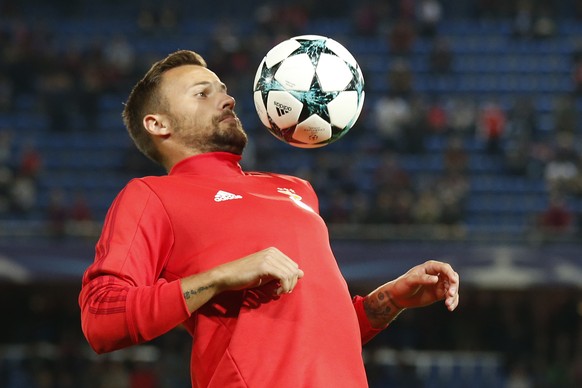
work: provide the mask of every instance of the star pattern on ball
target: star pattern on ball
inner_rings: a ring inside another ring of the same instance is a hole
[[[301,46],[291,55],[303,54],[307,54],[312,62],[313,66],[317,68],[317,62],[322,52],[326,51],[326,40],[321,39],[315,40],[311,40],[297,39],[297,41]]]
[[[270,68],[263,62],[261,73],[261,75],[257,84],[256,89],[261,91],[263,100],[266,102],[267,94],[265,91],[274,90],[286,90],[275,78],[275,74],[281,65],[281,63],[276,64]]]
[[[303,103],[304,108],[300,116],[300,121],[314,114],[318,115],[325,120],[329,122],[330,118],[328,107],[328,103],[332,101],[338,94],[338,92],[323,92],[319,86],[319,82],[316,74],[312,80],[312,84],[310,90],[306,92],[299,92],[289,91],[290,94]]]

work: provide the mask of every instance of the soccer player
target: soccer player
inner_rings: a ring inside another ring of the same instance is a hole
[[[204,59],[194,52],[181,50],[154,64],[142,80],[135,85],[124,108],[123,120],[135,144],[144,154],[165,167],[167,175],[134,179],[120,192],[108,211],[93,263],[86,271],[79,299],[83,332],[96,353],[103,353],[151,340],[182,324],[192,336],[191,379],[193,387],[275,387],[279,388],[316,387],[367,387],[367,382],[361,353],[362,345],[387,326],[403,309],[425,306],[441,300],[451,312],[458,306],[459,277],[449,264],[435,261],[424,262],[365,296],[351,296],[331,250],[326,225],[318,213],[318,199],[309,183],[293,176],[242,171],[239,162],[248,137],[234,111],[235,102],[218,76],[207,68]]]

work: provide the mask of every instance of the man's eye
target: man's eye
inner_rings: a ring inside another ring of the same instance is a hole
[[[197,92],[195,95],[198,97],[205,97],[207,96],[206,92]]]

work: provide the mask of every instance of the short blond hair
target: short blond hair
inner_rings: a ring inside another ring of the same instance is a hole
[[[165,102],[163,96],[160,95],[160,87],[162,76],[168,70],[185,65],[195,65],[207,67],[206,61],[198,53],[188,50],[180,50],[170,54],[165,58],[153,64],[145,75],[133,88],[125,104],[122,114],[123,121],[133,142],[140,151],[149,158],[158,163],[163,164],[162,156],[156,147],[150,135],[145,129],[143,125],[143,119],[147,114],[165,111]]]

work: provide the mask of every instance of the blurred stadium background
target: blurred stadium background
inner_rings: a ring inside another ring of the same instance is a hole
[[[451,261],[462,277],[461,307],[451,315],[440,305],[406,313],[363,350],[372,387],[582,387],[582,142],[582,2],[578,0],[412,0],[228,1],[204,4],[176,1],[0,0],[0,309],[0,387],[188,387],[188,340],[182,332],[172,332],[153,343],[103,356],[94,356],[82,338],[76,301],[83,269],[91,262],[102,219],[115,195],[131,177],[162,172],[134,151],[120,119],[121,106],[133,84],[154,61],[177,49],[192,49],[204,55],[237,100],[237,110],[253,140],[245,156],[245,167],[300,175],[311,180],[321,198],[321,212],[328,222],[338,261],[353,291],[363,293],[427,258]],[[283,39],[300,34],[324,34],[341,42],[356,56],[365,74],[367,98],[362,116],[346,138],[322,149],[302,150],[283,145],[262,128],[254,110],[250,88],[256,67],[268,49]]]

